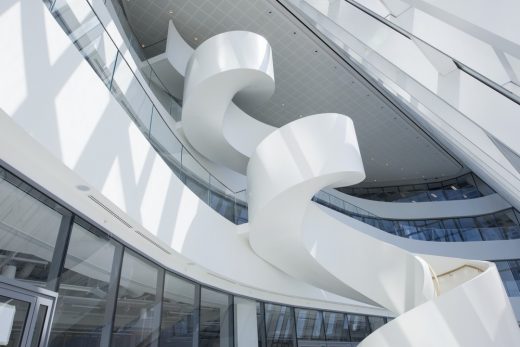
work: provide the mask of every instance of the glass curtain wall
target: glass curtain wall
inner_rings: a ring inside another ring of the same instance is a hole
[[[170,272],[119,243],[104,232],[88,224],[5,170],[0,168],[0,243],[1,265],[0,280],[7,278],[35,286],[54,288],[59,294],[48,346],[126,346],[234,346],[234,319],[233,295],[205,287]],[[307,347],[328,345],[350,347],[355,345],[373,331],[388,322],[390,318],[349,313],[323,311],[269,303],[257,302],[258,347],[303,346]],[[520,296],[520,259],[495,261],[509,296]],[[507,227],[512,214],[509,210],[504,216],[493,216],[502,227]],[[20,307],[15,329],[21,329],[27,308]],[[468,228],[482,228],[488,223],[486,219],[478,219],[476,225]],[[438,221],[419,225],[423,227],[435,226]],[[410,225],[403,230],[413,230]]]
[[[473,173],[469,173],[456,178],[439,182],[422,184],[395,186],[362,188],[360,187],[342,187],[337,189],[343,193],[365,199],[389,202],[422,202],[437,201],[460,200],[477,198],[495,193],[492,189]]]
[[[117,285],[111,281],[112,267],[116,250],[122,247],[92,227],[84,227],[74,222],[59,285],[58,298],[49,343],[50,347],[82,347],[99,346],[101,342],[101,333],[107,317],[107,299],[111,290]]]
[[[160,311],[160,307],[161,299],[157,292],[158,288],[159,270],[157,266],[131,251],[126,248],[123,258],[116,307],[112,340],[111,346],[128,347],[133,347],[156,346],[158,338],[158,326]]]
[[[195,284],[181,278],[170,273],[166,273],[165,277],[163,299],[161,329],[159,343],[160,347],[174,346],[183,347],[193,346],[195,329],[197,322],[198,305],[197,294],[198,288]]]
[[[62,225],[67,223],[62,212],[62,208],[8,172],[0,168],[0,275],[40,287],[49,287],[48,284],[56,274],[51,274],[51,265],[58,236]]]
[[[394,235],[418,240],[446,242],[475,241],[510,240],[520,238],[520,213],[513,208],[486,215],[472,217],[452,218],[429,220],[399,220],[383,219],[376,217],[358,215],[349,213],[351,217]]]
[[[206,288],[202,288],[200,299],[200,322],[199,347],[233,347],[234,343],[233,315],[233,300],[232,296],[227,294]]]

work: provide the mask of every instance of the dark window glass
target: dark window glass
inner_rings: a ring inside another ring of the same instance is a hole
[[[347,314],[351,339],[351,340],[355,342],[359,342],[363,340],[367,336],[370,334],[370,328],[368,324],[367,317],[363,315]]]
[[[495,261],[497,268],[499,272],[505,288],[507,292],[509,297],[516,297],[520,296],[520,259],[513,260]]]
[[[58,299],[50,337],[49,346],[67,347],[96,346],[100,345],[101,331],[105,323],[104,318],[107,305],[107,294],[109,290],[111,271],[115,250],[115,243],[109,240],[100,233],[95,234],[75,223],[72,229],[64,266],[61,276]]]
[[[233,347],[233,311],[232,296],[216,291],[205,288],[201,288],[200,318],[200,347],[211,347],[215,346],[226,347]]]
[[[265,328],[265,318],[263,306],[263,303],[259,302],[256,303],[257,323],[258,345],[258,347],[266,347]]]
[[[324,312],[324,318],[326,339],[329,341],[350,341],[349,326],[348,321],[344,313],[328,312]]]
[[[481,241],[482,239],[478,229],[475,223],[475,222],[474,218],[459,218],[458,222],[460,226],[460,231],[465,242],[466,241]]]
[[[50,267],[56,242],[63,216],[58,212],[41,201],[46,198],[38,199],[34,196],[42,195],[1,168],[0,170],[0,276],[15,278],[33,285],[45,287],[47,283]]]
[[[285,306],[270,304],[265,304],[265,316],[267,336],[267,347],[294,347],[295,336],[293,315],[292,308]]]
[[[323,319],[322,312],[314,310],[299,309],[295,309],[297,338],[307,340],[324,340]]]
[[[196,307],[195,298],[195,292],[196,288],[195,284],[166,272],[165,278],[163,298],[162,315],[160,342],[160,347],[172,346],[187,347],[193,345],[194,320]]]
[[[48,306],[44,305],[39,305],[39,306],[34,327],[34,330],[30,346],[33,347],[37,347],[40,345],[43,332],[44,325],[46,317],[47,317]]]
[[[158,321],[157,316],[160,303],[157,299],[157,287],[158,271],[157,267],[126,248],[123,258],[123,262],[121,272],[112,340],[112,346],[129,347],[138,347],[152,346],[157,329],[154,323]]]
[[[386,322],[385,318],[384,317],[374,316],[368,316],[369,324],[370,324],[370,328],[372,332],[384,325]]]

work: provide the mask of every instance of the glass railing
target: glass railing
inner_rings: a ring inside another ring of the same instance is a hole
[[[422,220],[401,220],[387,219],[365,215],[354,214],[350,214],[351,217],[389,233],[398,236],[418,240],[429,241],[448,242],[484,241],[503,240],[520,239],[520,212],[512,208],[491,214],[472,217],[449,218]]]
[[[427,202],[457,200],[463,200],[476,198],[496,193],[492,189],[473,173],[469,173],[459,177],[439,182],[410,185],[362,188],[360,187],[345,187],[337,188],[340,192],[357,197],[370,200],[390,202]]]
[[[388,27],[411,40],[419,42],[428,47],[439,52],[453,61],[457,68],[465,72],[485,85],[520,105],[520,95],[517,88],[513,89],[507,88],[508,84],[513,84],[516,66],[511,66],[506,59],[502,59],[498,57],[511,55],[511,51],[503,50],[503,47],[498,47],[482,40],[468,31],[463,31],[466,38],[471,36],[467,43],[471,42],[471,50],[475,53],[482,53],[491,50],[497,54],[491,55],[479,54],[480,59],[476,60],[472,59],[468,60],[468,56],[461,57],[459,52],[459,59],[439,46],[439,42],[432,44],[432,40],[426,41],[422,39],[408,30],[404,29],[403,25],[394,22],[380,13],[368,2],[353,0],[343,0]],[[506,77],[497,72],[504,71],[508,76]],[[453,33],[457,34],[458,30],[454,29]],[[461,58],[466,62],[460,61]]]
[[[150,96],[99,19],[87,0],[58,0],[46,2],[52,14],[107,87],[127,112],[133,121],[181,181],[206,203],[227,219],[237,224],[248,222],[246,190],[234,192],[212,175],[207,169],[202,166],[178,139],[172,129],[173,123],[172,118],[180,119],[181,107],[173,98],[158,101]],[[441,240],[428,228],[416,227],[414,232],[401,225],[404,221],[396,228],[389,228],[385,222],[391,222],[379,218],[372,213],[323,191],[316,194],[313,200],[323,205],[366,222],[386,231],[402,236],[411,237],[433,241],[463,241],[497,239],[490,236],[492,232],[484,232],[482,228],[469,227],[472,230],[479,229],[480,239],[462,227],[453,228],[447,227],[437,229],[444,230],[457,229],[461,239],[446,237]],[[520,238],[518,230],[518,222],[514,225],[500,226],[500,232],[495,233],[499,239]],[[164,86],[151,66],[144,77],[149,85]],[[167,110],[164,105],[171,105]],[[165,118],[162,113],[169,113]]]
[[[497,264],[496,265],[509,297],[520,297],[520,259],[510,259],[508,260],[493,261]]]
[[[488,171],[499,181],[503,182],[513,194],[520,194],[520,187],[518,183],[518,174],[511,166],[503,162],[480,144],[478,129],[489,137],[489,133],[465,113],[465,109],[460,109],[454,106],[405,71],[403,67],[396,63],[397,59],[381,55],[371,44],[387,40],[387,36],[390,29],[380,26],[375,34],[379,35],[369,42],[361,39],[344,28],[341,23],[336,22],[309,3],[290,0],[291,5],[286,7],[289,12],[310,28],[315,31],[316,35],[334,50],[367,81],[377,89],[384,91],[385,98],[391,98],[393,103],[404,110],[403,114],[414,121],[408,114],[418,114],[422,115],[420,122],[426,122],[434,129],[442,129],[438,136],[447,136],[463,152],[469,153],[481,162],[484,170]],[[500,105],[512,106],[507,99],[512,95],[505,93],[499,93],[474,75],[469,74],[469,80],[486,90],[486,95],[492,96]],[[472,130],[468,132],[457,123],[445,120],[444,115],[451,114],[453,118],[464,122]],[[399,43],[405,45],[409,38],[405,35]],[[368,13],[361,11],[356,12],[368,19]],[[463,72],[468,72],[464,69],[458,66]]]
[[[373,217],[377,218],[377,216],[370,212],[351,203],[341,199],[329,193],[323,191],[319,191],[311,200],[322,205],[347,215],[356,215]]]
[[[172,119],[180,119],[181,106],[171,97],[158,101],[150,96],[101,22],[87,0],[46,0],[45,2],[54,17],[97,74],[148,140],[174,172],[196,195],[230,221],[240,224],[247,220],[245,192],[234,192],[216,178],[205,168],[196,159],[178,139],[172,129],[174,123]],[[151,87],[155,84],[159,87],[162,83],[153,69],[149,68],[143,75]],[[159,98],[166,94],[156,93],[154,97]]]

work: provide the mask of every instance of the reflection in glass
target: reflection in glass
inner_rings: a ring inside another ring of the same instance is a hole
[[[27,302],[6,297],[0,295],[0,306],[5,310],[9,311],[11,318],[14,313],[14,317],[8,344],[5,346],[10,347],[16,347],[20,346],[21,341],[29,309],[30,304]]]
[[[93,229],[93,233],[78,224],[74,223],[71,233],[69,244],[58,290],[59,294],[49,342],[49,346],[66,347],[99,346],[102,328],[105,324],[104,320],[107,303],[107,295],[110,283],[111,270],[115,251],[115,243],[109,240],[101,233]]]
[[[290,307],[272,304],[265,304],[265,317],[266,325],[267,347],[279,347],[294,346],[295,340],[294,324],[292,308]]]
[[[370,329],[367,320],[367,316],[352,314],[348,314],[349,330],[350,328],[351,341],[358,342],[362,341],[364,338],[370,334]]]
[[[55,245],[62,219],[62,215],[41,201],[47,199],[39,193],[10,174],[0,168],[0,276],[13,278],[39,286],[46,286]],[[32,196],[37,195],[40,200]]]
[[[520,259],[514,259],[516,260],[511,260],[495,261],[498,270],[507,292],[508,296],[512,297],[516,297],[520,296]]]
[[[199,346],[202,347],[233,347],[233,307],[232,296],[205,288],[201,288],[200,318],[200,338]]]
[[[386,323],[386,321],[384,317],[376,316],[368,316],[368,318],[370,326],[371,331],[374,331],[382,326]]]
[[[155,325],[160,303],[157,299],[157,291],[158,269],[151,263],[127,249],[126,248],[123,258],[118,294],[112,341],[112,346],[129,347],[138,347],[152,346],[158,329]]]
[[[321,311],[301,309],[295,308],[296,320],[296,326],[297,338],[307,340],[324,340],[323,319]]]
[[[350,341],[349,326],[345,314],[341,313],[333,312],[324,312],[325,332],[327,341]]]
[[[162,312],[162,317],[160,339],[160,347],[173,346],[185,347],[192,346],[193,340],[195,310],[197,309],[195,301],[195,284],[168,273],[165,276]]]
[[[34,326],[33,337],[32,335],[30,347],[37,347],[40,345],[41,339],[43,336],[43,331],[45,320],[45,319],[47,315],[48,306],[44,305],[40,305],[37,314]]]

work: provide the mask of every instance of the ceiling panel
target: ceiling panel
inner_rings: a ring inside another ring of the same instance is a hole
[[[163,53],[169,19],[173,20],[180,33],[189,44],[195,47],[208,38],[220,33],[233,30],[246,30],[258,33],[266,37],[272,46],[276,87],[273,97],[267,102],[259,104],[239,104],[241,108],[255,118],[275,126],[281,126],[299,117],[318,113],[335,112],[350,116],[354,121],[367,174],[367,179],[371,182],[421,181],[457,175],[463,170],[455,160],[413,124],[381,95],[370,87],[354,72],[325,47],[316,42],[311,33],[289,19],[282,9],[266,0],[121,0],[129,22],[140,42],[146,46],[153,45],[145,51],[150,55]]]

